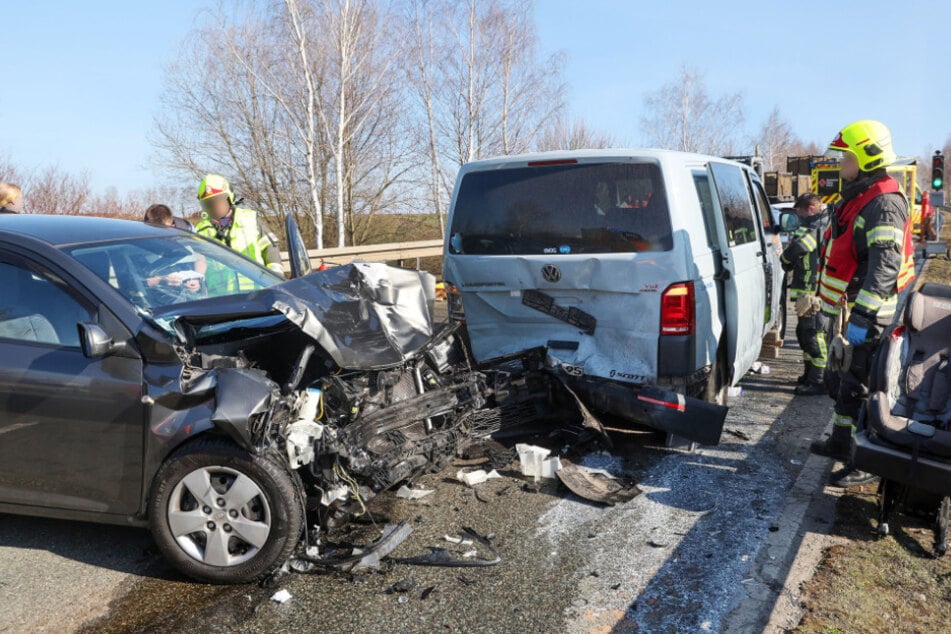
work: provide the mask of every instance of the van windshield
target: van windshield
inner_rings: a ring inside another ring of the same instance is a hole
[[[541,166],[470,172],[462,179],[455,205],[450,233],[450,252],[458,254],[498,255],[507,254],[557,254],[665,251],[672,248],[670,219],[659,166],[647,163],[603,163]]]

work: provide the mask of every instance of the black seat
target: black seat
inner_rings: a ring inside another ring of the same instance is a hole
[[[894,329],[885,337],[873,370],[872,389],[867,410],[867,423],[872,441],[880,439],[899,447],[913,448],[940,457],[951,458],[951,366],[948,361],[951,350],[951,287],[934,284],[927,284],[909,297],[902,325]],[[933,437],[926,438],[909,430],[909,424],[914,421],[934,427]]]
[[[884,479],[921,488],[938,494],[951,495],[951,369],[948,364],[951,347],[951,287],[928,283],[910,296],[902,323],[886,332],[874,362],[870,378],[871,393],[855,437],[854,463],[857,468],[879,475]]]

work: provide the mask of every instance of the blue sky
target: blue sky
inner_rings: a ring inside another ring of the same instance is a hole
[[[540,46],[544,52],[564,51],[567,60],[564,69],[570,112],[629,146],[640,145],[643,95],[672,80],[684,64],[704,72],[709,93],[743,92],[749,132],[756,130],[775,105],[803,139],[825,144],[843,124],[859,118],[878,118],[890,126],[898,153],[915,156],[943,143],[951,132],[948,45],[943,35],[951,21],[951,3],[918,1],[812,2],[778,3],[737,1],[537,0],[536,14]],[[3,82],[0,91],[0,154],[30,168],[54,164],[71,171],[87,170],[97,192],[114,185],[120,192],[167,183],[163,174],[147,165],[153,149],[147,143],[162,86],[162,72],[208,2],[177,0],[149,3],[95,1],[83,3],[62,1],[10,2],[3,7]]]

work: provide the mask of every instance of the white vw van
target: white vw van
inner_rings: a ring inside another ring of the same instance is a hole
[[[474,356],[481,362],[538,347],[546,349],[550,371],[561,374],[589,406],[702,443],[719,437],[722,419],[715,433],[700,420],[669,424],[661,417],[645,416],[644,405],[658,389],[725,405],[726,387],[739,381],[759,356],[762,341],[768,330],[780,328],[782,278],[779,237],[762,184],[751,167],[716,157],[660,150],[585,150],[504,157],[465,164],[460,170],[452,199],[445,246],[444,279],[450,287],[451,315],[465,321]]]

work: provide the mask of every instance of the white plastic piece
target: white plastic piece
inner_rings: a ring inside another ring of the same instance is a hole
[[[737,397],[742,396],[743,392],[743,388],[738,386],[734,387],[728,387],[728,397]]]
[[[322,390],[317,388],[307,388],[302,396],[302,400],[299,412],[300,420],[307,421],[312,421],[316,420],[321,399],[322,399]]]
[[[536,482],[541,478],[554,478],[557,471],[561,469],[561,464],[558,457],[547,458],[551,451],[545,448],[527,444],[520,443],[516,445],[516,450],[519,456],[522,475],[533,477]]]
[[[495,469],[488,473],[481,469],[472,471],[459,470],[456,475],[456,479],[464,483],[468,486],[472,487],[485,482],[489,479],[502,477]]]
[[[417,500],[422,498],[434,492],[433,490],[419,489],[412,489],[404,485],[397,490],[396,495],[397,497],[402,499]]]
[[[270,600],[275,602],[279,604],[283,604],[293,597],[287,589],[281,589],[275,593],[271,596]]]
[[[315,457],[314,443],[322,437],[324,432],[324,426],[315,422],[302,419],[288,426],[285,441],[289,464],[292,469],[296,469],[311,463]]]
[[[455,537],[448,535],[444,535],[444,539],[449,542],[455,544],[465,546],[470,546],[474,543],[472,540],[464,539],[460,537]]]

